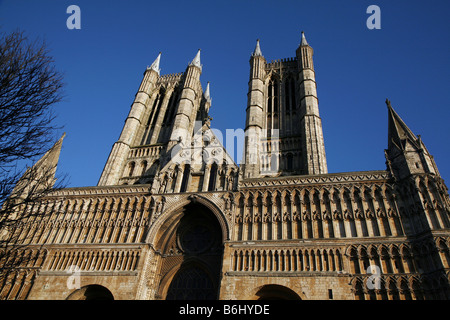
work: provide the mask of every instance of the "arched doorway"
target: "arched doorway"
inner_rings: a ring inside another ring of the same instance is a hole
[[[191,202],[170,218],[160,228],[157,245],[162,254],[161,264],[161,270],[166,270],[161,279],[159,290],[160,297],[170,300],[209,300],[218,298],[223,252],[222,230],[219,222],[213,212],[201,203]]]
[[[199,266],[195,264],[180,269],[174,277],[171,282],[166,296],[166,300],[212,300],[217,298],[217,289],[216,289],[213,281],[208,273]]]
[[[265,285],[258,290],[256,294],[256,299],[259,300],[301,300],[300,296],[292,290],[286,287],[279,285],[272,284],[270,285]]]
[[[78,289],[69,295],[66,300],[114,300],[114,298],[111,292],[106,288],[100,285],[88,285]]]

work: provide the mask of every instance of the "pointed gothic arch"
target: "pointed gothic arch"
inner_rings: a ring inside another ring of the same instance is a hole
[[[162,283],[167,282],[166,287],[161,289],[161,296],[168,300],[213,300],[218,298],[218,285],[215,280],[215,276],[210,271],[207,264],[199,260],[189,258],[179,266],[172,268],[163,279]]]
[[[158,229],[154,233],[153,246],[162,256],[159,269],[163,270],[161,280],[157,289],[158,296],[168,299],[217,299],[220,284],[221,264],[223,257],[223,234],[222,225],[210,208],[204,204],[205,202],[194,196],[176,210],[172,210],[170,214],[163,214]]]
[[[114,300],[114,297],[110,290],[105,287],[101,285],[95,284],[87,285],[80,288],[71,293],[65,300]]]
[[[253,298],[255,300],[301,300],[300,295],[293,290],[285,286],[280,285],[276,284],[268,284],[257,288]]]
[[[146,240],[146,243],[152,244],[154,245],[157,240],[156,237],[158,232],[163,225],[167,225],[168,221],[181,213],[184,207],[191,203],[197,203],[207,208],[215,217],[219,223],[221,227],[222,242],[230,239],[230,229],[229,222],[221,210],[212,202],[206,198],[202,196],[198,195],[190,195],[181,199],[174,205],[169,208],[163,212],[153,224],[149,230]]]

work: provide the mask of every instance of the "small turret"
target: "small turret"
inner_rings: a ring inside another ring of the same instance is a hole
[[[264,80],[266,72],[265,71],[266,61],[262,54],[259,40],[258,38],[255,49],[250,58],[250,77],[248,95],[246,123],[245,132],[246,130],[243,170],[244,177],[247,178],[258,177],[260,174],[260,159],[261,137],[263,126],[265,95],[264,97],[265,87]]]
[[[168,146],[168,150],[169,150],[178,143],[182,143],[183,145],[187,145],[192,137],[197,113],[199,107],[196,101],[201,91],[200,76],[202,72],[202,66],[200,60],[200,49],[199,49],[193,60],[189,64],[184,75],[184,82],[182,85],[182,89],[176,116],[174,120],[173,128]]]
[[[302,30],[301,35],[302,35],[301,40],[300,46],[309,46],[306,39],[304,32]]]
[[[265,69],[266,61],[262,54],[262,51],[261,51],[259,39],[257,39],[256,47],[255,47],[254,51],[251,56],[250,61],[250,82],[253,79],[257,78],[263,80],[263,78],[265,74]]]
[[[436,165],[432,156],[428,151],[423,142],[420,136],[415,135],[395,111],[391,105],[390,101],[386,98],[386,103],[388,110],[388,148],[385,152],[388,168],[396,179],[401,180],[413,174],[428,173],[439,175]]]
[[[205,98],[207,102],[211,103],[211,99],[212,100],[210,96],[210,83],[208,80],[207,85],[207,86],[204,93],[204,98]]]
[[[147,68],[147,70],[153,70],[157,72],[159,76],[160,74],[160,61],[161,53],[160,51],[157,57],[150,67]]]
[[[53,187],[56,181],[55,176],[63,141],[66,134],[64,133],[60,139],[54,144],[52,148],[45,153],[32,167],[28,168],[16,184],[10,196],[9,200],[16,201],[20,199],[35,197],[41,195],[41,196],[50,191]]]
[[[98,183],[99,186],[114,185],[119,182],[120,175],[123,169],[128,153],[143,120],[144,115],[147,109],[152,107],[148,105],[148,104],[159,77],[161,51],[150,67],[148,67],[144,73],[144,76],[134,100],[118,141],[113,146]]]
[[[255,49],[253,53],[252,54],[253,58],[255,56],[262,56],[262,53],[260,47],[259,39],[257,39],[257,41]]]
[[[299,69],[301,70],[310,69],[314,71],[313,59],[312,58],[314,53],[313,49],[308,43],[305,36],[305,34],[302,30],[301,37],[301,41],[299,46],[296,51],[296,53],[298,61]]]
[[[315,78],[315,74],[313,62],[313,50],[306,40],[303,30],[300,45],[296,51],[298,64],[299,80],[298,94],[300,101],[300,113],[301,127],[303,131],[302,139],[303,161],[304,167],[303,172],[306,174],[322,174],[327,173],[327,166],[323,135],[321,119],[319,113],[317,93]]]
[[[200,62],[200,53],[201,49],[198,49],[198,51],[192,62],[188,65],[191,66],[195,66],[199,68],[201,72],[202,70],[202,66]]]
[[[144,73],[144,77],[139,88],[138,93],[141,92],[145,93],[147,96],[152,91],[160,75],[160,64],[161,52],[159,52],[159,54],[150,67],[147,67],[146,71]]]

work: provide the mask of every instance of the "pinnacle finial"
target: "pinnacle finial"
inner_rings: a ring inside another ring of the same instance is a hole
[[[389,109],[390,108],[392,107],[389,99],[387,97],[385,102]]]
[[[302,36],[300,45],[303,46],[308,46],[308,45],[305,35],[304,31],[302,31],[301,34]]]
[[[210,83],[208,80],[207,85],[207,86],[204,93],[204,98],[209,102],[211,102],[210,91]]]
[[[198,49],[198,51],[196,55],[192,61],[189,65],[193,65],[199,67],[201,70],[202,68],[202,66],[200,62],[200,53],[201,49]]]
[[[157,57],[150,67],[147,68],[147,70],[153,70],[157,72],[159,76],[160,72],[160,61],[161,53],[160,51]]]
[[[253,53],[252,52],[252,56],[262,56],[262,53],[260,48],[259,39],[257,39],[257,41],[255,49]]]

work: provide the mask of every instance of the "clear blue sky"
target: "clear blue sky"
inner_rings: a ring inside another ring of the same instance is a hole
[[[183,72],[200,47],[203,67],[201,81],[204,88],[211,81],[212,106],[210,112],[213,127],[222,130],[244,128],[249,74],[249,58],[259,37],[263,54],[267,60],[294,57],[303,29],[309,43],[313,47],[320,111],[322,119],[329,172],[342,172],[386,169],[383,149],[387,148],[387,111],[384,100],[389,97],[395,109],[415,134],[419,134],[434,157],[443,177],[450,186],[450,62],[450,1],[383,1],[379,0],[305,1],[296,0],[156,1],[42,1],[0,0],[0,26],[4,32],[21,28],[32,37],[41,37],[47,41],[57,67],[65,74],[66,99],[57,106],[57,122],[67,134],[63,145],[58,171],[69,175],[69,186],[78,187],[96,185],[113,144],[118,138],[145,70],[161,51],[161,74]],[[81,30],[70,30],[66,27],[67,7],[76,3],[81,9]],[[370,30],[366,27],[367,7],[374,4],[381,8],[381,30]]]

